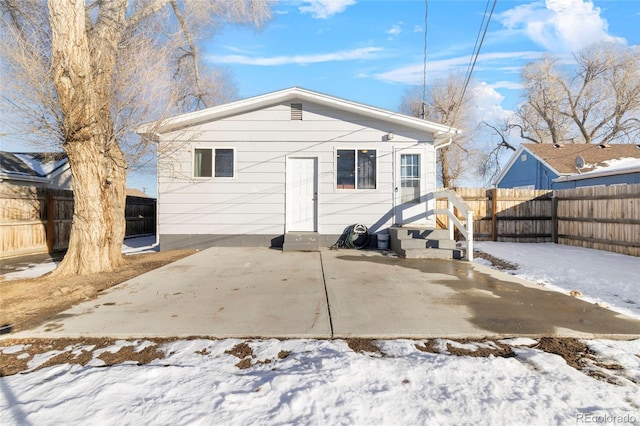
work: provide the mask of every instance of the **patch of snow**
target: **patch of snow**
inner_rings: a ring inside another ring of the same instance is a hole
[[[49,259],[40,263],[34,263],[21,265],[17,271],[1,275],[2,280],[6,281],[20,279],[36,278],[54,270],[59,263]],[[122,248],[122,254],[129,255],[157,252],[159,248],[156,244],[156,236],[145,236],[143,237],[138,237],[125,239]]]
[[[567,365],[561,357],[530,348],[514,348],[517,357],[462,357],[420,352],[410,340],[386,340],[374,342],[385,350],[385,357],[355,353],[341,340],[261,340],[247,342],[254,354],[251,368],[242,370],[235,366],[240,359],[225,352],[241,341],[235,339],[215,340],[198,339],[173,342],[160,346],[166,357],[141,366],[126,363],[106,368],[62,364],[27,373],[1,378],[0,408],[4,425],[39,424],[96,424],[100,423],[168,425],[183,424],[450,424],[466,425],[487,424],[573,424],[600,416],[626,416],[632,424],[640,421],[640,385],[629,381],[616,385],[595,379]],[[617,359],[633,355],[635,344],[611,341],[591,341],[596,346],[601,345]],[[289,351],[288,357],[278,358],[280,351]]]
[[[51,359],[60,354],[65,352],[60,350],[53,350],[40,354],[36,354],[28,363],[28,370],[33,370],[41,366]]]
[[[15,345],[3,348],[0,352],[0,353],[7,354],[13,354],[21,352],[27,349],[30,345],[24,344],[18,344],[20,345]]]
[[[2,275],[2,280],[7,281],[17,279],[22,279],[35,278],[43,275],[52,271],[56,268],[59,263],[49,260],[42,263],[36,264],[35,263],[22,266],[20,270]]]
[[[594,171],[598,171],[631,167],[640,166],[640,158],[630,157],[623,157],[625,158],[613,159],[604,161],[595,166]]]
[[[538,342],[535,340],[530,338],[526,338],[518,337],[520,338],[515,338],[505,339],[499,340],[499,343],[506,344],[512,346],[532,346],[537,344]]]
[[[493,242],[476,242],[476,249],[518,265],[518,269],[509,273],[521,278],[544,285],[548,289],[568,294],[575,289],[582,293],[581,299],[610,309],[635,318],[640,318],[640,291],[638,291],[638,271],[640,271],[640,258],[598,250],[551,243],[515,243]]]
[[[492,264],[490,261],[482,258],[474,258],[473,262],[481,265],[488,266],[490,267]]]
[[[56,161],[52,161],[42,162],[30,155],[26,154],[13,154],[18,158],[26,164],[37,173],[42,176],[46,176],[67,162],[66,158]]]
[[[159,247],[156,243],[156,236],[152,235],[148,236],[129,238],[125,239],[123,243],[122,249],[122,253],[126,255],[147,253],[159,251]]]

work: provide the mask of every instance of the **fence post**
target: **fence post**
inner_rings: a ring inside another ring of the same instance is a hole
[[[556,244],[558,243],[558,199],[554,190],[552,193],[552,212],[551,210],[552,218],[552,222],[551,226],[552,226],[551,232],[552,242]]]
[[[497,219],[497,188],[493,188],[491,192],[492,208],[492,241],[497,241],[498,234]]]
[[[46,192],[46,216],[47,220],[46,227],[46,234],[47,248],[49,253],[52,253],[54,251],[55,239],[55,228],[54,224],[55,218],[55,202],[54,195],[51,190],[47,189]]]

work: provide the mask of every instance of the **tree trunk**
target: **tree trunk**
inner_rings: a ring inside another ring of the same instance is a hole
[[[121,248],[125,231],[124,209],[126,197],[126,162],[114,136],[114,128],[111,113],[111,81],[116,60],[117,45],[124,23],[127,0],[114,0],[107,3],[101,10],[94,27],[86,20],[84,0],[50,0],[49,5],[52,40],[52,65],[53,79],[62,112],[65,139],[63,147],[68,155],[74,193],[74,214],[68,251],[65,257],[54,273],[59,276],[96,273],[115,270],[122,262]]]
[[[452,181],[450,170],[449,158],[448,153],[449,155],[450,146],[446,146],[439,149],[438,152],[440,167],[441,181],[444,188],[450,188]]]

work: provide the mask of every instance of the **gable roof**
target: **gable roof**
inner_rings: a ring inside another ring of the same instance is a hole
[[[583,158],[585,166],[580,169],[581,173],[589,172],[598,168],[607,166],[606,162],[626,158],[635,158],[640,159],[640,146],[633,144],[614,144],[608,145],[586,144],[570,144],[566,145],[556,144],[523,144],[528,151],[553,169],[557,171],[559,175],[573,174],[577,174],[576,163],[576,158],[579,156]]]
[[[576,181],[581,180],[618,175],[625,175],[635,173],[640,173],[640,158],[634,158],[629,157],[621,159],[605,161],[606,166],[599,166],[591,171],[579,174],[562,176],[554,179],[554,182]]]
[[[60,152],[12,152],[0,151],[0,176],[6,178],[25,181],[40,182],[47,182],[52,178],[67,170],[69,166],[66,153]]]
[[[159,122],[150,123],[139,126],[136,132],[140,134],[145,134],[157,139],[159,135],[191,126],[207,122],[280,103],[295,100],[307,101],[345,111],[403,126],[432,133],[434,137],[444,143],[452,136],[458,134],[460,130],[448,126],[395,112],[339,98],[297,87],[290,88],[225,104],[189,113],[178,115]]]
[[[640,159],[640,145],[630,144],[612,144],[608,145],[588,144],[530,144],[521,144],[502,170],[496,181],[498,185],[523,152],[528,152],[558,176],[576,175],[580,173],[585,173],[606,167],[610,161],[631,158]],[[576,157],[582,157],[585,164],[579,171],[576,167]]]
[[[128,196],[142,198],[153,198],[149,196],[149,195],[142,191],[138,189],[134,188],[126,188],[126,195]]]

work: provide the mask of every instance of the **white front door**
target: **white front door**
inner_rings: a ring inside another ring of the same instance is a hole
[[[287,163],[286,186],[286,231],[307,231],[312,232],[317,231],[317,158],[288,158]]]
[[[425,156],[425,150],[411,148],[406,149],[397,149],[395,153],[395,186],[394,215],[396,224],[422,224],[426,223],[427,211],[426,201]]]

